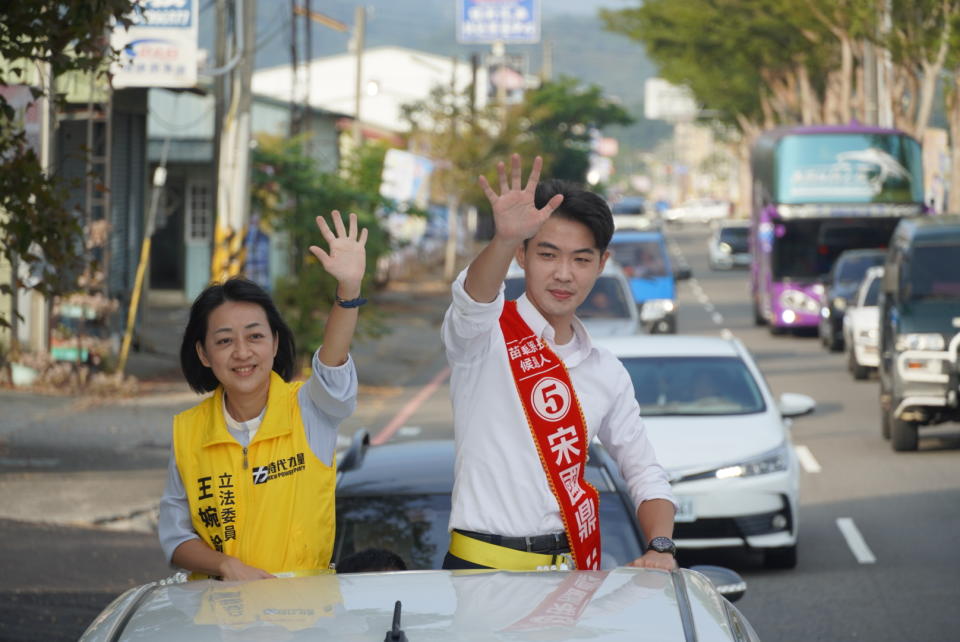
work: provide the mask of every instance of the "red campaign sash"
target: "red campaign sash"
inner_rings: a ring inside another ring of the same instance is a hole
[[[574,627],[589,604],[594,594],[604,582],[609,571],[569,573],[557,589],[547,596],[525,617],[503,630],[506,631],[520,631],[556,627]]]
[[[586,422],[569,375],[562,361],[531,329],[521,317],[515,301],[506,301],[499,321],[506,344],[508,360],[519,397],[550,488],[558,504],[576,568],[583,570],[598,570],[600,566],[601,547],[599,524],[599,495],[595,488],[583,479],[588,447]]]

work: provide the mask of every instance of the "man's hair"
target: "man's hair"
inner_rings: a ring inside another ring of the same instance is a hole
[[[282,319],[270,296],[261,286],[245,278],[233,277],[224,282],[210,285],[196,298],[191,307],[189,319],[183,334],[180,351],[180,362],[182,371],[190,387],[198,393],[213,391],[220,383],[211,369],[203,365],[198,356],[196,346],[198,342],[203,345],[207,333],[209,316],[213,310],[227,301],[252,303],[260,306],[264,310],[272,333],[278,340],[278,350],[273,362],[273,369],[286,381],[290,381],[293,374],[296,354],[293,333]]]
[[[564,198],[562,203],[553,215],[585,225],[593,235],[596,247],[602,253],[607,249],[614,231],[613,217],[607,202],[602,197],[571,182],[558,179],[552,179],[538,183],[535,194],[535,207],[542,208],[557,194],[562,194]]]
[[[407,566],[401,557],[389,550],[376,548],[368,548],[349,555],[336,564],[335,569],[337,573],[348,573],[407,570]]]

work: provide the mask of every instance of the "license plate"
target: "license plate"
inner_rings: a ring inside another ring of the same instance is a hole
[[[694,508],[694,502],[692,497],[676,497],[679,507],[675,516],[675,522],[692,522],[696,521],[696,516]]]

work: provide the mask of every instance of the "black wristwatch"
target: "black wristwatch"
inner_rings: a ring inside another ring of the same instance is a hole
[[[664,553],[668,553],[674,556],[676,555],[677,549],[675,543],[669,538],[660,536],[662,537],[656,537],[650,540],[648,544],[648,548],[657,552]]]

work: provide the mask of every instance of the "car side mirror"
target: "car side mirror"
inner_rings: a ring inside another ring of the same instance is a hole
[[[340,473],[359,468],[363,460],[370,443],[370,436],[368,430],[361,428],[355,432],[350,445],[346,452],[339,460],[336,472]]]
[[[744,579],[736,572],[728,568],[714,565],[696,565],[690,567],[690,570],[695,571],[703,575],[711,582],[718,592],[731,602],[735,602],[740,599],[745,595],[747,589],[747,585]]]
[[[793,393],[784,393],[779,397],[778,406],[782,416],[786,418],[802,416],[812,413],[816,407],[816,403],[814,399],[808,395]]]
[[[687,280],[692,277],[692,273],[691,269],[687,266],[682,266],[674,269],[674,280]]]

